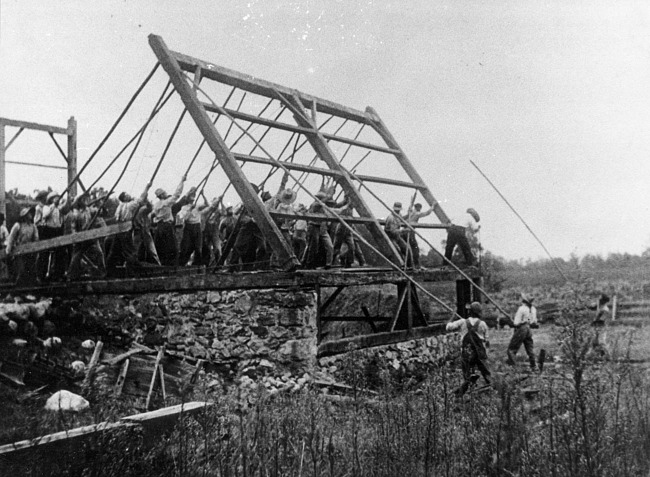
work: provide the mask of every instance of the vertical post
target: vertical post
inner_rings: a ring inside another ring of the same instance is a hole
[[[321,288],[320,283],[317,282],[315,286],[316,298],[317,302],[316,303],[316,310],[317,332],[317,343],[320,344],[322,337],[322,331],[321,308]]]
[[[5,179],[6,175],[5,162],[5,124],[0,122],[0,212],[6,215],[6,183]]]
[[[407,301],[407,328],[410,333],[413,327],[413,302],[412,287],[412,283],[408,280],[406,291],[408,303]]]
[[[77,174],[77,123],[73,115],[69,118],[68,123],[67,142],[68,146],[67,163],[68,173],[67,182],[70,184],[69,195],[74,198],[77,194],[77,186],[76,181],[73,185],[72,183]]]
[[[472,296],[472,291],[470,281],[465,279],[461,279],[456,281],[457,305],[457,314],[464,318],[467,318],[467,305],[471,304]]]

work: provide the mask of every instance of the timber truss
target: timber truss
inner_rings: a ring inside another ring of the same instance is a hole
[[[183,104],[183,111],[149,182],[153,181],[185,114],[189,113],[203,140],[215,158],[207,176],[198,184],[202,193],[212,171],[220,167],[271,247],[282,271],[222,273],[188,272],[182,269],[164,270],[145,277],[38,286],[34,291],[46,294],[113,293],[137,293],[239,288],[291,287],[316,289],[319,299],[319,318],[346,287],[388,282],[397,286],[397,307],[390,314],[372,317],[366,309],[358,320],[372,323],[373,330],[393,332],[428,326],[421,308],[417,291],[427,294],[449,311],[463,314],[465,302],[471,298],[466,292],[459,294],[455,309],[450,307],[422,287],[418,282],[459,280],[469,283],[465,290],[473,290],[480,273],[475,269],[463,271],[452,265],[447,271],[412,272],[406,270],[405,261],[383,229],[383,221],[375,214],[390,215],[392,207],[381,198],[389,196],[391,201],[409,198],[412,206],[418,194],[432,209],[438,222],[411,224],[416,228],[447,229],[451,222],[432,193],[375,110],[369,107],[361,111],[225,68],[169,49],[161,37],[151,34],[148,41],[159,62],[128,105],[127,110],[159,66],[163,68],[173,89],[165,98],[166,88],[151,116],[129,144],[140,134],[136,149],[148,124],[175,91]],[[349,271],[300,271],[300,261],[276,224],[283,219],[339,222],[378,257],[385,269],[356,268]],[[279,172],[285,176],[283,187],[293,188],[302,203],[320,202],[316,192],[325,186],[341,192],[351,204],[352,214],[342,216],[322,203],[325,213],[321,215],[302,213],[287,215],[266,208],[256,190]],[[33,253],[126,232],[132,228],[131,223],[122,223],[17,247],[15,254]],[[320,303],[320,287],[334,288],[324,303]],[[95,151],[75,178],[70,179],[69,190],[95,155]],[[188,174],[199,151],[186,167]],[[352,317],[337,317],[343,321],[351,321]],[[128,168],[133,152],[123,169]],[[256,165],[245,170],[247,163]],[[385,324],[376,328],[375,322]],[[89,188],[95,185],[105,172]]]

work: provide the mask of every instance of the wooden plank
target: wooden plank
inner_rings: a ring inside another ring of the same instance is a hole
[[[446,324],[442,323],[423,327],[416,327],[411,330],[403,330],[391,332],[386,332],[360,336],[321,343],[318,348],[318,357],[322,357],[345,353],[349,351],[351,347],[355,349],[362,349],[392,344],[410,340],[424,339],[432,336],[441,335],[445,333]]]
[[[6,151],[5,146],[6,142],[5,133],[5,126],[0,121],[0,213],[6,214]]]
[[[115,385],[114,390],[114,396],[117,397],[121,395],[124,385],[130,362],[131,361],[127,358],[124,362],[122,366]]]
[[[286,242],[279,229],[238,164],[230,150],[218,133],[207,113],[200,103],[195,92],[190,87],[181,71],[177,62],[171,54],[161,37],[154,35],[149,35],[149,42],[160,63],[165,70],[188,111],[211,149],[216,156],[238,194],[247,207],[262,233],[269,242],[283,268],[292,269],[301,264],[294,255],[292,247]],[[203,68],[207,78],[210,68]],[[192,70],[198,65],[194,64]]]
[[[407,293],[407,287],[403,287],[399,290],[398,303],[390,323],[389,329],[391,332],[394,331],[402,308],[404,303],[405,297]]]
[[[117,364],[126,359],[136,354],[142,353],[144,350],[137,348],[136,349],[132,349],[126,352],[116,356],[112,358],[103,360],[102,362],[110,366]]]
[[[617,295],[614,295],[613,297],[612,310],[612,321],[614,321],[616,320],[617,308]]]
[[[422,185],[427,188],[421,190],[422,195],[430,206],[434,207],[434,212],[438,218],[442,223],[447,224],[451,222],[449,218],[424,182],[422,178],[412,164],[408,158],[403,152],[397,142],[374,109],[370,107],[366,107],[366,112],[371,120],[371,125],[385,141],[390,148],[401,151],[395,155],[397,159],[413,183]]]
[[[15,248],[11,255],[21,255],[35,253],[53,248],[70,245],[91,240],[94,240],[130,231],[132,228],[132,222],[121,223],[68,235],[61,236],[53,239],[43,240],[29,243],[21,245]],[[6,257],[6,252],[2,251],[0,254],[0,259]]]
[[[58,134],[68,135],[68,130],[65,128],[31,122],[8,119],[9,118],[0,118],[0,125],[3,125],[42,131]]]
[[[166,406],[167,400],[167,396],[166,392],[164,375],[163,364],[161,363],[158,368],[159,375],[160,381],[163,400],[163,402]]]
[[[311,109],[312,104],[316,103],[316,111],[333,115],[362,123],[369,123],[366,113],[334,102],[303,93],[296,90],[223,67],[178,52],[172,51],[170,53],[175,59],[183,70],[191,72],[198,66],[202,68],[204,77],[228,85],[270,98],[276,98],[274,91],[279,91],[287,96],[295,92],[304,106]]]
[[[151,380],[149,387],[145,405],[145,410],[148,410],[150,405],[155,383],[158,373],[158,368],[162,359],[164,355],[164,346],[161,346],[158,352],[155,363]]]
[[[362,304],[361,309],[366,321],[371,327],[372,333],[376,333],[378,330],[374,322],[374,320],[371,316],[367,307],[367,306],[363,305]],[[376,317],[376,320],[381,321],[382,321],[386,320],[387,322],[391,318]]]
[[[360,216],[374,219],[374,222],[367,225],[369,231],[383,255],[397,264],[402,265],[402,258],[392,242],[377,222],[368,205],[367,205],[346,171],[341,165],[321,133],[305,114],[300,114],[298,112],[293,114],[298,124],[304,127],[311,127],[314,132],[306,136],[312,147],[323,161],[332,169],[337,171],[342,174],[337,181],[341,186],[352,206],[356,209]],[[300,110],[301,105],[294,94],[288,98],[281,97],[283,104],[289,104],[295,108]]]
[[[95,369],[99,361],[103,347],[103,341],[98,341],[95,346],[91,359],[89,363],[85,378],[84,379],[82,385],[83,388],[87,388],[91,383],[94,375]]]
[[[393,317],[373,317],[369,318],[365,316],[332,316],[322,317],[323,322],[357,322],[380,321],[391,321]]]

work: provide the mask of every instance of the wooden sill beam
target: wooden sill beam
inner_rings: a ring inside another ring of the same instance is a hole
[[[178,63],[181,69],[193,74],[198,66],[202,69],[202,77],[235,87],[270,98],[276,98],[275,90],[285,95],[297,94],[304,106],[309,109],[315,106],[318,112],[329,114],[369,125],[369,120],[365,112],[341,105],[334,102],[306,94],[293,89],[226,68],[174,51],[169,51]]]
[[[336,217],[317,214],[291,214],[274,211],[269,211],[270,215],[276,219],[291,220],[301,219],[310,222],[333,222],[337,221]],[[373,223],[375,219],[363,217],[359,217],[343,216],[346,222],[352,224],[366,224]],[[415,228],[430,229],[446,229],[451,226],[444,224],[436,224],[418,223],[411,225]],[[381,219],[377,221],[380,225],[385,225],[385,219]]]
[[[36,123],[16,120],[5,118],[0,118],[0,126],[9,126],[43,131],[46,132],[58,134],[68,135],[70,134],[67,128],[64,128]]]

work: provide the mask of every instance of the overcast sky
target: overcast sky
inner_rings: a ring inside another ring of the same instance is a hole
[[[79,122],[79,160],[83,164],[156,61],[147,41],[148,33],[160,34],[171,49],[362,110],[368,105],[375,108],[448,214],[463,223],[467,206],[476,208],[482,216],[481,238],[486,249],[508,258],[543,257],[543,250],[469,162],[476,162],[521,214],[555,257],[618,252],[640,253],[650,246],[650,60],[650,3],[646,1],[432,1],[267,1],[73,0],[50,2],[30,0],[0,0],[0,117],[64,126],[71,115]],[[66,176],[63,172],[8,164],[7,187],[28,191],[49,185],[63,189]],[[7,159],[62,163],[48,137],[24,133],[8,152]],[[172,190],[178,179],[178,169],[167,167],[157,179],[157,184]],[[143,186],[135,178],[124,186],[136,192]],[[409,200],[407,195],[385,200]],[[430,235],[436,245],[442,236]]]

